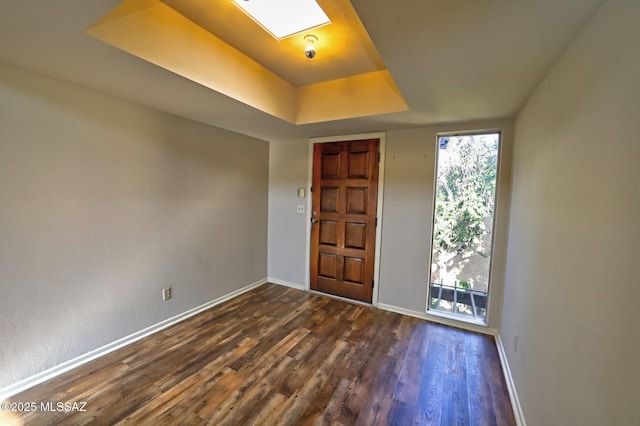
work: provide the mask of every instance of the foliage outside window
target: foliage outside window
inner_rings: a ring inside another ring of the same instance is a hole
[[[441,311],[472,316],[476,318],[484,318],[486,311],[495,201],[499,137],[498,133],[439,137],[438,142],[438,156],[435,201],[429,308]]]
[[[498,139],[492,135],[482,135],[445,138],[440,138],[439,169],[436,198],[436,219],[434,229],[434,244],[443,252],[459,254],[469,249],[482,256],[488,256],[487,249],[483,244],[483,237],[492,231],[486,222],[493,217],[495,205],[494,199],[497,165]]]

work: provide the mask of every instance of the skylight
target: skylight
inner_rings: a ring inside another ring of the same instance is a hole
[[[279,40],[290,36],[294,34],[327,24],[331,22],[325,13],[315,0],[233,0],[233,3],[242,10],[275,38]]]

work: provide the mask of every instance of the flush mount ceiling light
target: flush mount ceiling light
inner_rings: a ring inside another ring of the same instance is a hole
[[[279,40],[300,32],[328,24],[331,22],[325,13],[315,0],[233,0],[233,3],[261,26],[275,38]]]
[[[304,38],[307,44],[306,48],[305,49],[305,56],[309,59],[313,59],[316,55],[316,51],[315,44],[318,40],[316,36],[312,35],[306,35]]]

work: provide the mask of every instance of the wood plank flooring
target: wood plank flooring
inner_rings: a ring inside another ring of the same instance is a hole
[[[276,285],[267,284],[189,319],[15,396],[9,402],[36,402],[38,410],[24,413],[0,411],[0,424],[35,425],[121,424],[126,425],[254,425],[511,425],[515,423],[493,338],[427,322],[421,320]],[[54,411],[58,402],[86,402],[85,411]],[[53,409],[43,412],[48,401]]]

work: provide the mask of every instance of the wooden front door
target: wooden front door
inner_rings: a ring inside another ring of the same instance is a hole
[[[311,255],[311,289],[371,303],[373,291],[377,204],[379,145],[379,139],[314,144],[313,159]]]

